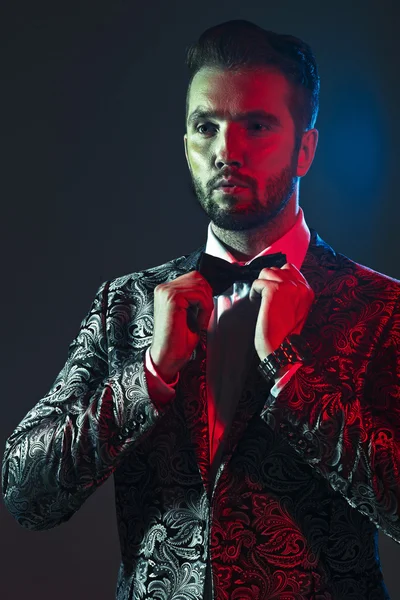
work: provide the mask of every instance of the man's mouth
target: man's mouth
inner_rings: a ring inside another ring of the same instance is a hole
[[[239,192],[244,191],[249,188],[246,187],[248,186],[234,185],[221,185],[214,189],[224,192],[222,193],[235,193]]]

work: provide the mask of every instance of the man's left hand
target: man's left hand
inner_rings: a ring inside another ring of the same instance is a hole
[[[305,322],[314,299],[315,295],[308,283],[299,270],[293,264],[287,263],[281,268],[275,267],[262,269],[258,278],[253,282],[249,295],[250,302],[260,302],[255,331],[255,348],[260,359],[261,360],[277,349],[286,337],[292,333],[300,334]]]

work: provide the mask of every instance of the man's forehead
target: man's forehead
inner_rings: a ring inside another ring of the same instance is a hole
[[[269,86],[287,88],[288,83],[285,75],[275,68],[271,67],[259,67],[235,69],[227,69],[215,67],[202,67],[194,76],[191,85],[191,90],[196,91],[204,91],[205,89],[214,90],[214,88],[222,88],[232,86],[241,87],[244,85],[249,88],[258,87],[263,87],[268,88]]]
[[[266,68],[254,70],[246,70],[236,71],[212,68],[204,68],[197,72],[192,81],[189,97],[189,115],[199,106],[208,107],[209,111],[217,111],[222,114],[231,115],[237,114],[247,111],[262,110],[270,111],[279,109],[286,105],[290,87],[286,77],[275,69]]]

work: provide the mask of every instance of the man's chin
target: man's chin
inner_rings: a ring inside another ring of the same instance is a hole
[[[255,215],[250,215],[252,216],[236,213],[235,214],[215,215],[208,215],[213,224],[220,229],[231,231],[241,231],[259,228],[266,221],[261,216]]]

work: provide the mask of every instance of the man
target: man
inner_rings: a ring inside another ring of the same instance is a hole
[[[21,525],[34,530],[48,529],[68,520],[103,482],[113,473],[122,557],[116,599],[267,599],[374,600],[388,598],[377,554],[377,527],[400,542],[399,501],[399,362],[400,342],[399,281],[368,269],[333,251],[307,224],[299,204],[299,179],[309,171],[316,150],[319,79],[311,49],[299,39],[267,32],[247,21],[231,21],[207,30],[188,52],[189,79],[185,151],[195,196],[210,219],[207,243],[196,251],[156,267],[104,282],[69,349],[67,362],[47,395],[29,412],[7,441],[3,464],[3,491],[6,505]]]

